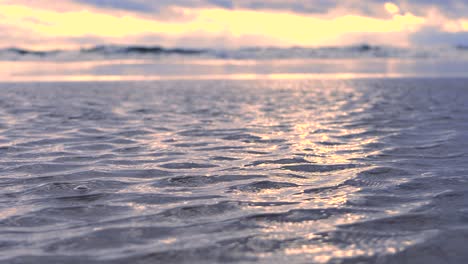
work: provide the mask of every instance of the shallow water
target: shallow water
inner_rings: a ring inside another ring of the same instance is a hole
[[[0,90],[0,263],[211,263],[215,262],[314,263],[463,263],[468,257],[465,244],[468,237],[468,104],[467,79],[408,79],[355,80],[195,81],[43,83],[3,83]]]

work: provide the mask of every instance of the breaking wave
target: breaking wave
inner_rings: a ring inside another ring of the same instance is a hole
[[[433,58],[468,58],[468,47],[461,45],[443,48],[404,48],[388,46],[378,46],[363,44],[354,46],[309,48],[301,47],[282,48],[270,47],[255,47],[236,49],[204,49],[182,48],[167,48],[159,46],[149,46],[135,45],[129,46],[105,45],[76,50],[57,50],[41,51],[18,48],[14,48],[0,49],[0,60],[35,60],[39,59],[62,60],[75,60],[110,59],[119,59],[131,57],[149,57],[174,56],[185,56],[222,59],[280,59],[309,58],[330,59],[353,58],[412,58],[416,59]]]

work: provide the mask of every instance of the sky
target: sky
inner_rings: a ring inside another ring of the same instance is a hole
[[[378,0],[154,0],[0,0],[0,48],[11,47],[18,47],[41,50],[79,48],[110,44],[123,45],[159,45],[169,47],[212,48],[267,47],[286,47],[297,46],[308,47],[354,45],[363,44],[397,46],[425,46],[468,45],[468,0],[401,0],[393,2]]]

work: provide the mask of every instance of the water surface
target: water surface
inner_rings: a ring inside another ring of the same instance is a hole
[[[468,235],[468,170],[467,166],[468,92],[465,78],[435,78],[311,80],[280,80],[193,80],[114,82],[13,82],[1,84],[0,113],[0,263],[214,263],[218,262],[293,263],[463,263],[468,257],[464,246]]]

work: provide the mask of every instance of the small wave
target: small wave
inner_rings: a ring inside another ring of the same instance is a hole
[[[283,165],[288,164],[307,163],[311,163],[303,158],[296,157],[294,158],[285,159],[271,160],[261,160],[253,162],[252,163],[247,165],[248,166],[255,166],[268,164]]]
[[[246,180],[253,179],[264,178],[267,176],[257,175],[224,175],[222,176],[181,176],[173,177],[166,179],[162,180],[155,184],[155,186],[161,186],[184,187],[199,187],[204,186],[204,187],[208,184],[215,184],[225,182],[229,182]]]
[[[275,189],[280,189],[284,188],[297,187],[298,185],[292,183],[286,182],[261,181],[257,181],[259,182],[255,182],[247,184],[235,186],[231,187],[231,190],[236,190],[246,192],[259,192],[264,190]]]
[[[297,165],[283,166],[282,169],[294,171],[299,172],[327,172],[343,170],[356,168],[360,166],[359,165],[353,164],[332,164],[328,165],[308,164],[300,164],[302,165]]]
[[[211,168],[218,167],[218,165],[212,164],[205,164],[190,162],[185,162],[181,163],[168,163],[161,165],[160,166],[160,167],[168,169],[192,169],[207,168]]]
[[[177,196],[173,195],[151,194],[133,194],[121,199],[122,201],[136,203],[140,205],[165,205],[175,203],[183,202],[187,202],[201,200],[205,200],[209,201],[210,200],[222,198],[222,196],[216,195],[192,196]]]
[[[160,213],[160,216],[167,218],[190,219],[199,217],[203,217],[203,218],[235,211],[236,210],[240,210],[240,203],[236,202],[229,202],[225,201],[214,204],[206,205],[196,205],[192,206],[178,207],[164,211],[164,212]]]
[[[359,210],[349,209],[344,209],[326,208],[324,209],[303,209],[291,210],[287,212],[281,213],[261,214],[257,214],[246,217],[246,221],[247,220],[258,222],[294,222],[313,221],[325,219],[332,217],[336,217],[337,215],[341,215],[359,212]]]

